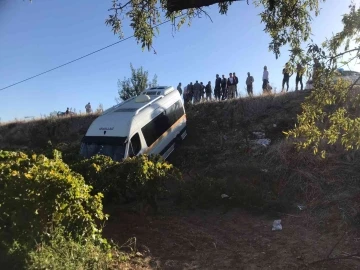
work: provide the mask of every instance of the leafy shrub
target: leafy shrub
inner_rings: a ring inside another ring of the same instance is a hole
[[[41,240],[43,236],[53,228],[62,228],[76,239],[80,237],[90,237],[96,240],[102,241],[96,222],[107,218],[102,209],[102,194],[90,195],[91,187],[85,184],[83,177],[73,171],[62,161],[60,152],[54,151],[52,160],[42,155],[35,155],[29,156],[20,152],[0,151],[0,234],[2,245],[9,249],[16,243],[26,250],[32,248],[35,242]]]
[[[81,174],[84,178],[87,184],[92,186],[95,193],[100,192],[104,194],[105,200],[112,200],[110,199],[116,195],[113,195],[121,192],[120,189],[117,193],[117,189],[121,186],[119,182],[118,185],[114,185],[115,179],[107,179],[108,175],[106,175],[105,170],[117,164],[117,162],[115,162],[109,157],[101,155],[97,155],[88,159],[84,159],[78,162],[71,166],[72,170],[73,170]]]
[[[99,245],[91,240],[75,241],[70,236],[65,238],[64,235],[65,231],[58,230],[52,234],[50,240],[38,245],[36,249],[30,252],[26,263],[26,269],[55,269],[59,270],[100,269],[113,269],[116,263],[126,259],[126,257],[115,249],[107,246]]]
[[[288,132],[284,132],[288,138],[295,138],[297,149],[311,149],[314,154],[319,154],[324,157],[330,145],[338,145],[345,150],[359,149],[360,145],[360,135],[359,131],[360,127],[360,121],[358,107],[360,96],[358,89],[352,87],[349,82],[340,79],[335,83],[331,81],[333,77],[330,75],[325,79],[327,80],[322,86],[317,82],[315,91],[310,94],[302,105],[303,112],[298,117],[298,125],[293,129]]]
[[[103,156],[95,156],[89,159],[81,161],[73,166],[73,170],[83,175],[87,183],[93,186],[96,192],[102,192],[107,199],[123,199],[127,200],[134,199],[142,203],[148,203],[157,210],[157,198],[169,192],[167,184],[172,181],[178,184],[181,180],[181,175],[179,171],[170,164],[165,161],[159,156],[152,156],[142,155],[126,159],[121,162],[113,162],[110,158]]]

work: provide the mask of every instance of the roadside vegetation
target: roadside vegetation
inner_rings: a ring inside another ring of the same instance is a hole
[[[189,106],[187,110],[188,120],[188,137],[177,151],[173,153],[167,163],[159,157],[140,156],[117,163],[104,156],[97,156],[85,161],[78,156],[80,139],[96,115],[76,116],[22,123],[11,123],[0,126],[1,148],[8,151],[1,151],[2,211],[5,215],[1,219],[9,232],[2,239],[3,262],[17,262],[30,269],[44,269],[48,266],[60,269],[108,269],[129,263],[141,267],[144,262],[136,262],[136,248],[118,249],[123,243],[112,243],[111,238],[102,236],[102,224],[115,223],[112,209],[117,207],[143,215],[168,215],[172,213],[184,214],[191,211],[218,209],[223,213],[240,208],[256,214],[278,217],[280,213],[298,214],[300,205],[306,206],[306,215],[316,220],[320,230],[330,227],[347,228],[359,226],[360,188],[358,181],[360,177],[359,152],[340,149],[324,158],[308,150],[298,151],[293,139],[286,140],[284,132],[291,132],[302,110],[302,105],[312,93],[304,91],[219,102],[209,102]],[[271,141],[270,145],[257,144],[256,133],[262,133]],[[103,211],[103,206],[110,211],[110,220],[106,222],[107,216]],[[59,260],[69,252],[73,255],[67,260]],[[331,220],[336,222],[330,225],[326,225]]]
[[[241,267],[263,263],[260,267],[265,268],[272,264],[283,269],[294,267],[312,268],[319,264],[326,268],[343,269],[358,269],[360,210],[360,156],[359,152],[360,132],[359,89],[353,84],[341,80],[333,81],[339,62],[344,60],[346,64],[360,57],[359,36],[360,9],[352,5],[349,12],[343,19],[344,28],[321,46],[309,45],[307,53],[299,49],[299,39],[294,38],[293,49],[298,49],[296,56],[310,66],[310,60],[316,56],[322,64],[313,75],[314,90],[239,99],[220,102],[205,102],[187,107],[188,137],[167,162],[156,156],[140,156],[117,162],[101,155],[85,160],[78,156],[81,138],[97,115],[54,117],[34,121],[6,123],[0,126],[0,260],[5,269],[136,269],[190,267],[218,268]],[[295,217],[298,223],[289,221],[295,232],[276,242],[282,236],[276,236],[269,242],[270,236],[259,229],[265,227],[260,221],[254,225],[243,217],[245,212],[274,218]],[[140,252],[135,240],[123,245],[132,235],[125,232],[137,230],[144,239],[148,239],[168,257],[166,264],[152,260],[149,248],[142,246]],[[272,34],[273,42],[281,40],[280,30],[287,26],[298,26],[299,22],[295,16]],[[174,248],[178,252],[186,250],[182,259],[191,258],[193,265],[174,263]],[[136,37],[145,48],[152,45],[152,31]],[[244,262],[234,261],[242,244],[254,249],[243,251]],[[323,249],[315,247],[312,241],[320,234],[326,237],[317,243]],[[307,39],[310,29],[306,23],[300,39]],[[115,30],[120,31],[119,19],[108,22]],[[227,212],[243,211],[240,216],[224,217]],[[306,249],[299,250],[299,239],[307,244]],[[277,55],[281,44],[277,43],[271,48]],[[286,244],[292,245],[287,256],[283,249]],[[311,1],[312,9],[318,10],[317,1]],[[130,213],[136,213],[137,220],[130,220]],[[343,239],[343,246],[343,252],[336,250]],[[303,227],[321,231],[308,233]],[[266,24],[271,25],[274,14]],[[266,257],[259,259],[265,249]],[[296,32],[290,31],[289,40]],[[333,235],[337,240],[329,243]],[[284,1],[288,7],[292,1]],[[144,226],[145,233],[138,228]]]

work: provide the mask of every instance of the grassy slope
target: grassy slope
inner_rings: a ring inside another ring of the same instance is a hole
[[[357,181],[360,177],[359,158],[356,154],[346,160],[342,154],[331,156],[323,162],[309,153],[298,153],[290,143],[285,141],[282,132],[294,126],[297,114],[301,112],[301,104],[308,92],[296,92],[282,95],[240,99],[228,102],[208,102],[187,108],[188,136],[181,147],[173,153],[169,161],[181,169],[186,180],[194,183],[194,205],[206,206],[206,201],[220,200],[220,194],[225,193],[233,196],[237,206],[241,205],[247,208],[255,206],[265,212],[296,211],[296,203],[307,204],[308,211],[303,212],[301,222],[281,216],[289,230],[277,238],[263,230],[256,232],[266,238],[249,246],[256,247],[256,254],[262,255],[267,238],[280,247],[289,242],[288,248],[296,248],[302,244],[302,235],[314,234],[301,226],[317,226],[331,232],[346,228],[351,224],[359,224],[360,193]],[[265,227],[263,219],[232,212],[221,221],[216,214],[197,214],[187,217],[174,216],[164,220],[155,218],[143,219],[131,214],[111,212],[113,219],[105,233],[121,243],[132,235],[138,235],[139,241],[149,245],[154,252],[152,256],[160,259],[162,267],[168,261],[178,261],[179,265],[190,262],[205,265],[209,262],[209,258],[217,258],[208,247],[224,240],[224,248],[235,251],[241,241],[246,248],[253,231]],[[67,118],[47,119],[24,123],[12,123],[0,126],[0,149],[46,149],[50,140],[53,146],[65,152],[73,152],[79,150],[79,142],[96,115]],[[272,249],[276,260],[271,256],[263,259],[264,265],[278,265],[280,261],[284,261],[284,268],[300,262],[291,255],[283,257],[281,248],[276,252]],[[253,147],[250,142],[252,131],[263,131],[272,142],[268,149]],[[302,253],[312,254],[312,260],[323,258],[329,245],[333,245],[330,237],[317,251],[303,247]],[[174,241],[179,242],[185,241],[181,246],[182,258],[171,253]],[[240,234],[242,240],[232,241],[225,232],[230,229],[235,235]],[[223,257],[232,261],[231,252],[219,253],[219,263]],[[199,180],[214,180],[214,187],[201,184]],[[314,236],[305,241],[308,247],[315,246]],[[194,247],[200,249],[204,257],[200,259],[193,251]],[[225,266],[215,262],[208,266],[212,269]],[[247,248],[240,252],[251,260]],[[243,223],[255,228],[242,230]],[[218,181],[226,182],[218,190]],[[117,223],[118,217],[123,215],[121,222]],[[141,224],[134,228],[131,224]],[[152,237],[159,232],[158,237]],[[239,267],[249,265],[245,263]],[[253,260],[254,265],[258,260]]]

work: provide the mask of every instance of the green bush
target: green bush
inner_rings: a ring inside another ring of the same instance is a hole
[[[65,232],[60,229],[52,234],[49,240],[44,243],[39,244],[36,249],[30,252],[26,264],[26,269],[30,270],[35,269],[39,270],[44,269],[68,270],[105,269],[115,269],[116,264],[128,258],[115,249],[107,246],[98,245],[91,240],[86,240],[82,239],[75,241],[70,236],[65,238],[64,236]]]
[[[109,200],[110,194],[113,193],[117,193],[113,189],[117,187],[112,184],[115,179],[108,179],[106,173],[105,175],[105,170],[117,164],[117,162],[115,162],[109,157],[101,155],[97,155],[88,159],[84,159],[78,162],[71,166],[72,170],[76,171],[83,176],[87,184],[92,186],[94,193],[100,192],[104,194],[105,200]]]
[[[142,155],[135,157],[126,159],[121,162],[114,162],[109,157],[101,156],[95,156],[89,159],[83,160],[71,168],[84,176],[86,182],[94,187],[94,191],[98,192],[102,192],[107,200],[114,199],[130,200],[134,199],[141,203],[148,203],[157,210],[157,198],[162,196],[168,192],[167,184],[172,181],[179,183],[182,179],[179,171],[170,164],[165,161],[159,156],[152,156]]]
[[[0,233],[2,248],[10,250],[15,244],[26,250],[32,249],[36,242],[40,242],[45,235],[55,228],[62,228],[75,239],[79,237],[86,237],[97,240],[103,241],[96,223],[107,218],[102,209],[102,194],[90,195],[91,186],[86,185],[82,176],[74,172],[62,161],[60,152],[54,150],[53,159],[48,158],[43,155],[35,155],[29,156],[20,152],[9,152],[0,150]]]

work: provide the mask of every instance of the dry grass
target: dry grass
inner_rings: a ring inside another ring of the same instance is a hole
[[[84,115],[65,117],[52,117],[27,121],[16,121],[1,125],[0,128],[0,148],[5,149],[41,149],[48,146],[49,140],[55,146],[61,143],[72,144],[79,144],[79,141],[86,132],[90,124],[99,115],[93,114],[89,115]]]

